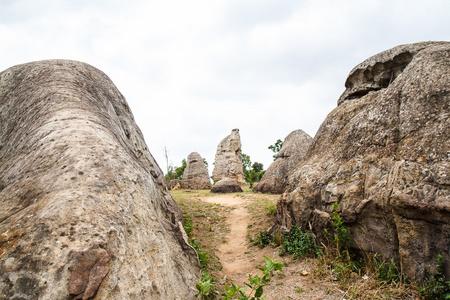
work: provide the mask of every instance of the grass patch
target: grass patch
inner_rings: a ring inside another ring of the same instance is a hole
[[[216,254],[218,241],[226,242],[226,233],[230,231],[225,222],[227,213],[231,212],[231,208],[216,204],[203,202],[198,198],[211,196],[208,190],[196,190],[192,191],[180,190],[170,192],[176,202],[183,213],[185,224],[185,229],[191,239],[193,247],[198,251],[200,260],[202,255],[209,261],[208,268],[214,275],[214,271],[223,269]],[[200,253],[196,247],[201,249]]]

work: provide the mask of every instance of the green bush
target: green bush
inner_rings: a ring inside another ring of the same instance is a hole
[[[271,235],[266,231],[268,230],[261,230],[255,239],[253,240],[252,241],[253,244],[259,246],[260,248],[264,248],[266,245],[270,245],[272,243],[272,239]]]
[[[320,253],[320,247],[317,245],[315,237],[311,232],[307,231],[302,231],[300,227],[293,226],[289,233],[285,234],[283,243],[280,252],[280,256],[287,252],[295,257],[303,257],[311,255],[316,255]]]

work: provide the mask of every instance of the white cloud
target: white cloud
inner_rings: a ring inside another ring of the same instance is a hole
[[[267,168],[273,154],[267,147],[296,129],[302,129],[313,135],[325,117],[336,104],[337,99],[343,90],[346,77],[351,68],[369,56],[399,44],[430,40],[449,40],[450,18],[446,15],[450,8],[450,2],[442,0],[424,1],[375,1],[287,0],[282,2],[273,0],[165,1],[84,0],[72,1],[44,0],[39,1],[17,0],[0,2],[1,70],[20,63],[48,58],[66,58],[84,61],[104,71],[114,82],[127,99],[152,153],[164,170],[163,146],[168,148],[171,162],[178,165],[191,151],[197,151],[209,161],[211,171],[217,144],[235,128],[240,128],[244,152]]]

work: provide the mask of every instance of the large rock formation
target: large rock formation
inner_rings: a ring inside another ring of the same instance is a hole
[[[141,133],[124,98],[105,74],[89,65],[72,61],[54,60],[19,65],[0,73],[0,293],[3,299],[73,299],[129,299],[193,299],[200,269],[195,251],[186,243],[181,214],[166,188],[163,174],[147,148]]]
[[[211,183],[206,165],[203,160],[200,154],[196,152],[193,152],[188,155],[187,160],[187,164],[183,174],[183,178],[181,181],[181,187],[184,189],[211,189]]]
[[[215,184],[211,189],[212,194],[213,193],[226,193],[243,192],[242,188],[241,188],[235,180],[230,178],[224,178],[215,183]]]
[[[289,176],[289,188],[278,204],[277,220],[274,229],[285,229],[294,224],[306,227],[310,221],[317,234],[321,234],[321,225],[330,222],[329,215],[335,202],[339,203],[339,209],[354,238],[353,247],[395,258],[401,263],[403,271],[412,278],[421,280],[428,265],[435,265],[436,254],[442,254],[446,261],[450,263],[450,123],[450,42],[430,42],[400,46],[371,57],[352,70],[346,82],[347,89],[339,100],[339,106],[328,115],[315,136],[313,146],[299,165]],[[446,273],[450,276],[450,264],[446,263]]]
[[[283,145],[279,152],[276,155],[276,159],[269,167],[258,184],[254,187],[253,191],[257,192],[277,194],[282,194],[286,188],[288,172],[294,168],[301,160],[307,152],[313,141],[311,137],[301,129],[299,129],[290,133],[284,140]]]
[[[239,129],[233,129],[230,135],[224,138],[218,145],[215,157],[215,162],[212,176],[215,183],[216,182],[224,178],[230,178],[235,180],[239,184],[245,184],[241,154],[241,142],[240,140]]]

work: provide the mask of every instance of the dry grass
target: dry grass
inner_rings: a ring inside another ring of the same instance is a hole
[[[177,190],[169,192],[177,203],[184,215],[187,215],[192,220],[193,226],[193,234],[202,249],[208,256],[211,263],[207,266],[214,276],[214,271],[220,270],[222,268],[216,254],[218,243],[225,242],[226,240],[226,235],[229,230],[225,222],[227,213],[231,210],[231,208],[216,204],[203,202],[198,198],[213,196],[216,194],[212,194],[207,190]]]
[[[279,249],[270,247],[263,249],[254,246],[249,249],[250,254],[270,256],[285,262],[285,275],[279,277],[274,277],[265,291],[270,299],[419,299],[418,292],[414,286],[401,283],[385,283],[377,279],[375,270],[368,270],[367,274],[360,275],[350,272],[345,280],[337,280],[335,272],[329,266],[328,260],[334,259],[332,255],[316,258],[294,259],[290,256],[276,257]],[[226,223],[227,216],[233,208],[218,204],[208,203],[200,200],[200,198],[220,196],[207,190],[178,190],[170,191],[183,213],[189,215],[193,222],[193,233],[201,247],[203,251],[207,253],[211,261],[208,267],[211,275],[216,276],[222,268],[216,254],[218,245],[226,240],[228,229]],[[248,229],[248,238],[254,238],[260,232],[269,228],[273,223],[275,215],[269,213],[275,209],[279,196],[253,193],[247,185],[242,193],[233,193],[247,201],[246,207],[252,216]],[[305,277],[298,274],[303,270],[309,270],[309,275]]]

